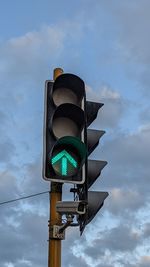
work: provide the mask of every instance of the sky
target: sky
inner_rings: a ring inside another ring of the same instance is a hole
[[[92,156],[96,159],[106,160],[108,164],[103,170],[101,175],[93,185],[92,190],[107,191],[110,195],[105,201],[104,206],[88,226],[81,237],[78,228],[67,228],[66,233],[66,238],[62,243],[62,267],[73,267],[77,266],[88,267],[150,267],[150,209],[149,180],[150,166],[149,162],[150,154],[150,71],[150,22],[149,18],[150,6],[150,0],[128,0],[124,1],[116,0],[78,0],[74,1],[64,0],[60,1],[46,0],[28,0],[24,1],[16,0],[1,1],[0,16],[0,138],[0,203],[9,200],[49,190],[49,183],[42,178],[43,123],[44,109],[44,90],[45,80],[53,78],[53,69],[57,67],[63,68],[64,72],[76,74],[83,79],[86,85],[87,100],[105,103],[92,127],[107,131]],[[0,267],[40,267],[47,266],[48,254],[48,235],[49,197],[47,193],[37,197],[24,200],[5,205],[0,205]],[[71,197],[66,184],[63,190],[63,199]]]

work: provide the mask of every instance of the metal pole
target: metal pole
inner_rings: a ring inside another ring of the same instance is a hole
[[[48,260],[48,267],[61,267],[61,240],[59,239],[53,239],[52,237],[53,225],[61,225],[61,217],[56,211],[56,202],[62,200],[62,184],[60,183],[51,182],[50,199],[50,215],[49,226],[49,241]],[[53,77],[54,81],[55,81],[57,77],[63,73],[63,71],[61,68],[57,68],[55,69],[54,70]]]

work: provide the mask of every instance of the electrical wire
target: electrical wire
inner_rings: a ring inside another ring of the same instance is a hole
[[[0,202],[0,205],[3,205],[18,201],[25,199],[26,199],[38,196],[44,194],[49,193],[49,191],[46,191],[42,192],[30,195],[27,196],[14,199],[2,202]]]

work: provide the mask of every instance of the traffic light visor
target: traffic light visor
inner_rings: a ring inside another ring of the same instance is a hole
[[[57,106],[58,106],[64,103],[71,103],[80,106],[80,104],[84,96],[85,92],[85,86],[83,80],[79,77],[73,74],[72,74],[66,73],[68,74],[63,74],[57,77],[57,78],[54,83],[53,88],[53,92],[52,92],[54,104]]]

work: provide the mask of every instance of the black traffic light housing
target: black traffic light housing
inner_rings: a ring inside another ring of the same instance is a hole
[[[86,145],[84,141],[85,137],[85,123],[86,123],[84,107],[85,103],[85,87],[84,83],[78,76],[71,74],[62,74],[54,81],[46,81],[45,86],[45,102],[44,135],[44,146],[43,169],[43,178],[50,181],[57,182],[66,182],[79,184],[84,183],[85,179],[83,168],[85,168],[84,164],[86,159],[87,152]]]

